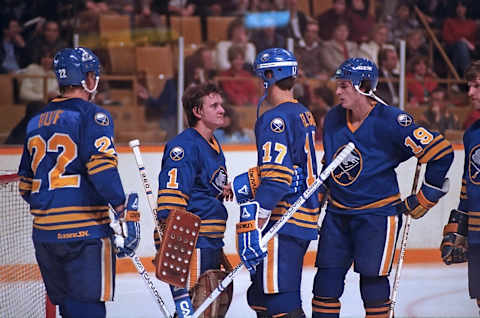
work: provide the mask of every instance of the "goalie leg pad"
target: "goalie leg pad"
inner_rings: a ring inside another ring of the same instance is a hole
[[[193,252],[195,248],[199,233],[201,221],[199,217],[192,213],[178,209],[176,210],[171,210],[166,221],[166,227],[160,247],[155,258],[156,278],[177,287],[184,288],[186,287],[190,263]]]
[[[202,274],[195,285],[190,291],[193,307],[198,308],[217,287],[220,283],[230,273],[228,272],[220,270],[208,270]],[[215,300],[199,317],[206,318],[224,317],[226,314],[231,303],[233,295],[233,284],[229,284],[228,286]]]

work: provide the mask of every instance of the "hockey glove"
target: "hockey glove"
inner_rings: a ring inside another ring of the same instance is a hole
[[[421,218],[423,216],[438,202],[440,198],[444,196],[448,192],[449,186],[449,180],[446,178],[441,189],[429,184],[424,182],[420,190],[417,194],[413,194],[409,196],[397,206],[397,211],[405,214],[409,214],[415,219]]]
[[[261,237],[261,233],[258,224],[258,218],[265,219],[269,217],[271,211],[262,209],[256,201],[252,201],[241,205],[240,206],[240,221],[237,225],[237,247],[239,255],[242,261],[251,274],[254,274],[256,270],[256,265],[258,265],[267,254],[265,249],[260,245]]]
[[[115,214],[115,219],[110,225],[114,232],[113,239],[115,247],[117,251],[117,257],[121,258],[127,256],[132,256],[138,246],[140,238],[140,214],[138,211],[138,193],[132,193],[128,195],[127,200],[126,208],[121,214]]]
[[[233,192],[236,200],[238,204],[242,204],[249,201],[253,200],[255,196],[256,190],[260,184],[260,173],[258,167],[253,167],[248,170],[248,172],[243,173],[235,177],[232,184]],[[299,192],[302,193],[306,190],[306,178],[301,167],[295,166],[292,178],[292,182],[290,186],[289,191],[287,194],[291,194]]]
[[[456,210],[455,209],[451,211],[448,223],[444,228],[443,233],[443,239],[440,248],[443,261],[447,265],[458,263],[462,263],[467,261],[467,255],[468,245],[466,237],[467,236],[468,216],[465,212]]]

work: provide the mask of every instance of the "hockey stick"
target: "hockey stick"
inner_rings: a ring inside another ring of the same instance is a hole
[[[297,201],[293,203],[289,209],[282,216],[269,230],[262,238],[260,243],[264,248],[268,242],[290,218],[303,204],[323,183],[328,177],[341,163],[355,148],[355,145],[351,142],[349,142],[336,158],[332,161],[314,182],[302,195]],[[242,262],[236,266],[218,286],[197,309],[190,318],[198,318],[232,281],[239,272],[243,265]]]
[[[160,230],[157,216],[156,201],[153,195],[152,189],[146,173],[142,158],[140,152],[139,147],[140,143],[138,139],[129,142],[129,146],[132,148],[139,171],[140,175],[147,199],[150,208],[154,217],[155,223],[155,227],[161,238],[161,230]],[[169,313],[166,307],[165,303],[161,298],[157,292],[154,296],[156,297],[158,303],[159,303],[163,313],[167,318],[171,318],[174,316]],[[143,275],[149,276],[143,267]],[[139,267],[134,258],[133,259],[138,271]],[[150,279],[148,284],[150,287],[151,280]]]
[[[397,267],[395,272],[395,276],[393,284],[391,300],[389,318],[393,318],[394,309],[396,302],[401,272],[403,265],[403,260],[405,255],[407,244],[408,237],[411,223],[411,218],[410,214],[407,214],[405,227],[402,238],[401,245],[400,253]],[[416,194],[417,189],[422,165],[420,162],[417,162],[416,169],[412,186],[411,194],[413,195]]]

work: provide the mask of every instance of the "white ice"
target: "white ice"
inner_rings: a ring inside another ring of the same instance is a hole
[[[436,264],[434,265],[405,265],[402,271],[395,314],[397,318],[407,317],[411,318],[422,317],[444,317],[467,318],[479,317],[478,309],[475,302],[468,296],[467,273],[467,265],[450,265]],[[107,318],[156,318],[163,317],[161,312],[141,277],[137,274],[122,274],[117,277],[115,301],[107,305]],[[345,291],[341,299],[341,317],[364,317],[364,311],[359,292],[359,275],[349,270],[346,280]],[[246,291],[250,283],[248,273],[244,268],[234,281],[234,294],[232,303],[226,318],[256,318],[255,314],[248,306],[246,300]],[[311,316],[311,293],[315,268],[307,267],[303,271],[302,284],[302,292],[303,308],[308,318]],[[153,272],[150,275],[168,308],[173,312],[174,306],[167,285],[155,279]]]

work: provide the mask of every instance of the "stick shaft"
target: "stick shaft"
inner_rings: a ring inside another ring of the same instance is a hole
[[[406,217],[405,227],[402,238],[398,264],[395,272],[395,276],[393,284],[389,317],[389,318],[393,318],[394,310],[395,305],[398,294],[398,290],[400,279],[401,271],[403,266],[403,262],[406,251],[408,238],[411,222],[411,217],[408,213]],[[417,162],[416,169],[412,186],[411,195],[416,194],[417,189],[422,165],[420,162]]]
[[[171,316],[167,308],[165,303],[161,297],[159,292],[158,291],[155,287],[152,281],[139,257],[135,254],[133,254],[132,256],[131,254],[131,259],[141,277],[142,277],[146,285],[155,299],[161,310],[165,316],[165,317],[170,318],[174,316]]]
[[[157,216],[156,201],[153,195],[153,190],[149,181],[143,161],[140,151],[139,144],[134,145],[130,145],[132,149],[137,165],[142,183],[147,199],[150,209],[152,212],[155,222],[155,228],[161,238],[161,233]],[[173,317],[168,311],[163,300],[162,300],[158,292],[153,296],[156,298],[157,302],[161,302],[161,309],[165,316],[169,318]],[[145,273],[148,278],[149,277],[144,268],[143,269],[142,278],[143,276],[145,280]],[[133,258],[132,260],[140,273],[139,267],[137,267],[138,263]],[[151,283],[153,287],[153,284],[150,279],[149,281],[145,281],[150,288]]]
[[[269,230],[261,239],[261,245],[266,246],[268,242],[280,229],[288,220],[303,204],[320,186],[328,177],[355,148],[354,144],[350,142],[330,164],[326,168],[314,182],[302,195],[284,214]],[[242,262],[235,267],[219,285],[206,299],[197,309],[191,317],[192,318],[198,318],[232,281],[239,272],[243,265]]]

